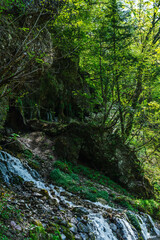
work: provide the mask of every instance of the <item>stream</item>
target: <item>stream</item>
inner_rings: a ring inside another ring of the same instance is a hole
[[[60,209],[60,210],[64,210],[63,205],[67,208],[67,211],[72,211],[74,209],[75,214],[74,217],[76,216],[76,221],[72,228],[72,232],[76,235],[75,239],[90,240],[138,240],[140,236],[142,240],[155,239],[159,239],[160,233],[159,229],[155,225],[152,219],[149,215],[143,213],[139,214],[129,211],[128,211],[132,218],[138,221],[140,228],[139,232],[132,224],[132,221],[129,220],[126,214],[127,210],[111,208],[111,207],[107,205],[103,205],[98,202],[94,203],[87,200],[84,200],[66,191],[62,188],[49,184],[45,183],[37,171],[33,170],[28,166],[22,164],[20,160],[3,151],[0,151],[0,169],[1,175],[7,184],[13,184],[13,179],[18,178],[22,179],[24,183],[27,182],[32,182],[36,188],[41,189],[47,190],[49,195],[50,199],[54,199],[58,202],[64,203]],[[63,233],[62,238],[64,240],[68,238]]]

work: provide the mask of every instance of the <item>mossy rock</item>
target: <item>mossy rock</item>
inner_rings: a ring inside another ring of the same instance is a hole
[[[32,168],[36,170],[39,170],[41,167],[39,162],[33,159],[29,159],[31,160],[28,160],[28,165]]]
[[[75,238],[73,234],[70,230],[69,228],[62,226],[61,227],[62,233],[65,235],[67,240],[75,240]]]

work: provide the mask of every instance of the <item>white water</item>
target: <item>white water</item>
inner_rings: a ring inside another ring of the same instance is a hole
[[[133,230],[131,226],[125,219],[120,218],[116,220],[118,221],[117,222],[121,225],[123,233],[123,236],[125,240],[136,240],[138,239]]]
[[[100,213],[94,213],[90,210],[87,209],[89,213],[88,216],[88,226],[91,232],[94,233],[96,240],[119,240],[118,234],[120,234],[123,240],[138,240],[138,234],[134,227],[128,222],[124,216],[119,217],[119,216],[115,217],[114,222],[115,227],[116,231],[113,232],[110,226],[110,221],[103,218],[101,211],[106,211],[108,209],[116,211],[107,205],[101,204],[103,203],[92,203],[97,209]],[[52,197],[50,190],[53,190],[56,196],[62,201],[66,203],[71,207],[77,206],[69,200],[69,202],[65,196],[61,196],[61,192],[66,191],[62,188],[58,188],[57,187],[58,191],[56,190],[54,185],[47,186],[41,179],[39,174],[34,170],[28,167],[23,166],[20,160],[16,158],[5,152],[1,151],[0,154],[0,169],[4,179],[8,184],[12,182],[12,177],[21,177],[25,181],[29,182],[33,182],[37,188],[46,189],[48,190],[50,197]],[[131,212],[133,214],[138,218],[141,229],[141,233],[144,240],[146,240],[151,237],[160,235],[160,231],[156,227],[152,219],[149,215],[143,215],[135,214]],[[152,229],[152,233],[148,232],[150,231],[148,225],[150,225]],[[84,205],[85,207],[85,200]]]
[[[150,215],[147,215],[152,226],[154,231],[156,234],[156,235],[160,236],[160,232],[156,227]]]
[[[106,220],[102,217],[103,216],[99,214],[95,214],[91,213],[90,215],[89,213],[89,218],[91,222],[89,225],[90,225],[90,227],[96,238],[96,240],[116,240],[118,239],[114,236],[112,231],[107,221],[108,220]]]
[[[139,221],[140,226],[142,230],[141,233],[142,231],[142,235],[144,239],[145,240],[146,240],[151,237],[151,235],[148,231],[146,224],[143,219],[140,215],[137,214],[135,215]]]

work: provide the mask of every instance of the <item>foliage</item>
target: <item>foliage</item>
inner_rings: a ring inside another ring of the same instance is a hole
[[[64,172],[63,173],[60,169],[56,168],[51,172],[50,176],[54,183],[65,188],[72,193],[81,195],[84,199],[87,199],[94,202],[97,201],[98,198],[102,198],[106,200],[107,202],[109,201],[109,197],[107,192],[98,190],[96,187],[91,187],[89,186],[87,181],[81,181],[77,174],[72,173],[68,174],[69,173],[65,173],[65,169],[67,168],[64,168]],[[58,165],[61,166],[61,165],[58,160]],[[55,163],[56,167],[58,166]]]
[[[25,149],[23,152],[25,158],[27,159],[31,159],[33,157],[33,153],[28,149]]]
[[[160,5],[158,1],[149,1],[141,0],[140,4],[133,1],[110,0],[96,1],[74,0],[66,1],[55,1],[55,5],[48,1],[33,1],[13,0],[2,0],[0,4],[0,18],[3,30],[7,29],[6,34],[7,43],[14,39],[13,45],[3,46],[5,55],[1,60],[0,98],[8,96],[15,99],[14,103],[20,111],[23,118],[41,118],[49,120],[69,121],[73,120],[86,121],[96,124],[120,135],[123,141],[132,147],[136,152],[145,170],[145,174],[153,184],[158,200],[160,195],[159,142],[160,134],[159,130],[160,124],[160,102],[159,93],[160,87],[159,82],[160,74],[160,50],[159,11]],[[74,172],[76,174],[81,172],[90,179],[127,194],[123,189],[104,176],[85,167],[72,165],[60,162],[56,162],[58,168],[66,174]],[[35,39],[40,40],[39,35],[49,33],[52,49],[50,53],[54,59],[52,67],[44,71],[46,55],[42,50],[38,51],[33,43]],[[3,107],[3,100],[0,104],[1,115],[0,119],[4,124],[7,114],[12,106],[8,107],[7,103]],[[65,184],[66,175],[59,173],[67,188],[71,182],[79,181],[76,175],[68,176]],[[29,10],[36,10],[38,16],[34,22],[23,21],[27,16]],[[31,153],[24,153],[26,158],[31,159]],[[13,134],[12,139],[16,140],[19,135]],[[31,76],[31,72],[36,72],[38,77]],[[40,69],[44,74],[40,77]],[[38,167],[36,162],[30,163]],[[73,185],[74,191],[78,191]]]
[[[128,211],[126,214],[131,223],[136,229],[138,232],[141,232],[141,228],[138,220],[137,217],[130,212]]]
[[[113,189],[120,193],[128,195],[128,192],[123,188],[107,177],[100,172],[97,171],[85,166],[78,164],[80,165],[75,165],[72,163],[68,162],[68,164],[73,172],[77,174],[79,174],[88,178],[95,182],[99,183],[105,186],[107,186],[111,189]]]
[[[66,173],[71,173],[72,172],[70,168],[67,163],[60,161],[56,161],[53,166],[55,167],[53,168],[57,168]]]
[[[56,231],[55,234],[51,234],[46,232],[44,228],[40,226],[35,226],[37,227],[33,227],[30,231],[30,239],[33,240],[61,240],[60,234],[59,231]]]

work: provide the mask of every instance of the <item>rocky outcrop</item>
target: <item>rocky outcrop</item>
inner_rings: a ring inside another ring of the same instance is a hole
[[[104,133],[102,133],[100,127],[96,126],[92,126],[88,124],[71,123],[70,124],[59,129],[58,128],[55,135],[55,128],[48,130],[47,128],[46,133],[52,135],[56,137],[55,144],[55,150],[58,158],[67,160],[75,163],[79,163],[85,164],[95,169],[101,170],[108,176],[115,181],[128,188],[129,190],[137,193],[138,191],[141,196],[150,197],[152,196],[152,188],[148,180],[143,177],[143,170],[139,160],[134,153],[128,146],[124,144],[119,136],[115,134],[110,133],[107,129],[104,129]]]
[[[132,192],[138,193],[140,195],[149,198],[153,196],[153,191],[152,187],[149,182],[144,176],[142,167],[139,160],[136,155],[128,146],[124,144],[119,136],[115,134],[110,133],[108,129],[103,129],[103,134],[99,126],[93,126],[90,124],[76,123],[71,123],[67,125],[59,124],[52,123],[52,124],[41,123],[40,121],[30,121],[30,128],[40,130],[40,129],[54,141],[53,143],[54,149],[53,153],[56,159],[61,159],[73,162],[74,164],[80,163],[101,171],[113,180],[119,183],[123,186],[128,188]]]

